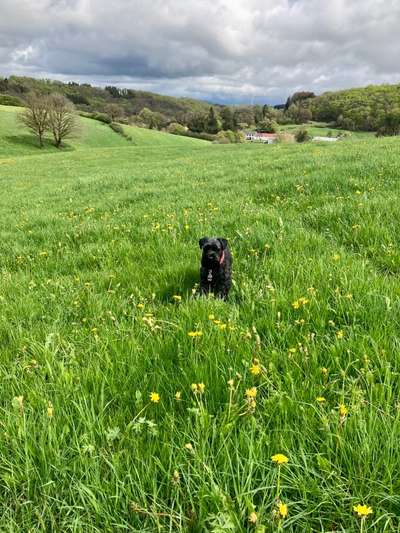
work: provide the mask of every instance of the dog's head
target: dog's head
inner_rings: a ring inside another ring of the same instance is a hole
[[[220,238],[214,238],[204,237],[199,240],[199,245],[202,250],[202,258],[201,262],[203,267],[210,268],[216,267],[223,262],[224,250],[227,248],[228,242],[226,239]]]

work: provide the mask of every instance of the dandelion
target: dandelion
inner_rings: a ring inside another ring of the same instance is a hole
[[[322,396],[318,396],[317,398],[316,396],[316,401],[321,404],[326,402],[326,398]]]
[[[250,373],[255,376],[259,376],[262,372],[261,366],[257,364],[253,364],[250,368]]]
[[[51,418],[53,417],[53,406],[52,402],[49,401],[48,403],[47,412],[48,417]]]
[[[175,394],[175,399],[176,401],[180,401],[181,399],[181,392],[179,391],[178,390]]]
[[[288,508],[287,504],[283,503],[284,502],[279,502],[278,505],[278,511],[279,517],[283,519],[287,517],[288,513]]]
[[[198,394],[196,393],[203,394],[205,390],[205,384],[203,383],[192,383],[191,385],[191,389],[193,393]]]
[[[273,462],[279,465],[283,464],[287,464],[289,460],[288,457],[283,454],[279,453],[272,456],[271,459]]]
[[[188,331],[188,336],[192,338],[201,337],[203,335],[202,331],[190,331],[189,333]]]
[[[257,394],[257,388],[255,387],[251,387],[253,388],[246,389],[246,390],[245,394],[248,399],[252,399],[256,398]]]
[[[155,392],[151,392],[150,397],[150,401],[153,403],[159,403],[160,399],[160,395],[159,394]]]
[[[353,506],[353,510],[360,518],[364,519],[374,512],[373,511],[372,508],[366,505],[363,505],[359,504],[355,506]]]
[[[340,404],[339,407],[339,414],[341,418],[345,418],[348,413],[348,409],[344,404]]]
[[[139,309],[143,309],[145,307],[143,303],[139,303],[138,305],[137,303],[137,308]]]
[[[182,300],[182,296],[178,295],[173,295],[173,297],[172,297],[174,301],[179,302]]]

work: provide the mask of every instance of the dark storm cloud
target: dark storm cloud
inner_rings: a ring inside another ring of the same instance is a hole
[[[0,0],[0,72],[4,74],[14,73],[90,82],[101,84],[110,83],[188,96],[231,101],[280,101],[295,90],[310,89],[319,92],[329,89],[375,83],[400,81],[400,37],[400,2],[396,0],[331,0],[327,2],[316,0],[157,0],[148,3],[141,0],[35,0]]]

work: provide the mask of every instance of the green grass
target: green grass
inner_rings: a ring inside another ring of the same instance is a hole
[[[204,146],[209,144],[205,141],[182,137],[177,138],[169,134],[130,126],[123,126],[132,138],[131,142],[111,130],[107,124],[91,119],[79,117],[79,126],[78,133],[72,138],[66,140],[63,151],[72,150],[86,150],[90,148],[103,148],[155,146],[175,146],[178,142],[183,146]],[[51,137],[46,138],[44,150],[39,150],[37,139],[18,123],[16,119],[19,108],[4,106],[0,105],[0,158],[22,155],[36,155],[41,152],[58,152],[57,148],[53,146]]]
[[[350,139],[353,140],[365,139],[370,138],[374,136],[374,132],[367,132],[359,131],[351,132],[343,129],[331,128],[327,126],[323,123],[319,123],[311,122],[312,123],[301,124],[303,125],[294,124],[282,125],[279,127],[280,131],[286,131],[284,132],[294,133],[300,128],[306,128],[310,135],[314,136],[318,136],[325,137],[330,133],[334,137],[344,133],[344,132],[348,134]]]
[[[400,364],[398,326],[400,285],[399,139],[374,139],[331,145],[222,146],[208,145],[133,148],[129,145],[4,158],[0,161],[1,259],[0,288],[1,389],[0,394],[0,531],[32,531],[95,532],[136,531],[231,532],[262,531],[314,532],[399,531]],[[234,256],[234,285],[228,303],[197,297],[199,238],[207,234],[228,237]],[[360,502],[373,507],[373,514],[363,523],[351,509]],[[288,516],[282,521],[273,518],[277,496],[288,505]],[[270,460],[275,453],[284,453],[290,461],[279,469]],[[246,389],[257,388],[256,405],[246,400]],[[191,383],[205,383],[204,394],[192,392]],[[251,526],[249,516],[256,509],[259,527]],[[256,358],[262,374],[254,376],[250,370]],[[159,404],[148,401],[152,391],[161,395]],[[339,404],[347,407],[348,415],[340,418]],[[202,331],[202,337],[189,338],[189,331]]]

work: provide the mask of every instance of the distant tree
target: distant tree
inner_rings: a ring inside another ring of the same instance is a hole
[[[123,110],[119,105],[114,103],[111,103],[105,106],[105,113],[110,117],[113,122],[118,121],[118,119],[123,118],[124,114]]]
[[[261,132],[272,133],[277,133],[278,129],[278,125],[275,121],[268,119],[261,121],[257,126],[257,131]]]
[[[197,113],[188,118],[187,126],[189,127],[190,131],[197,133],[205,132],[206,131],[207,119],[207,115]]]
[[[40,94],[32,93],[26,96],[24,100],[25,106],[24,110],[17,115],[18,121],[29,129],[38,139],[40,148],[43,148],[43,139],[46,132],[49,128],[49,104],[48,97],[39,95]]]
[[[118,98],[121,96],[120,89],[114,86],[106,86],[105,89],[113,98]]]
[[[230,130],[233,131],[235,130],[237,126],[236,126],[233,113],[230,107],[226,106],[224,107],[223,107],[220,113],[222,124],[222,129],[226,131]]]
[[[263,112],[263,107],[262,107],[259,105],[255,105],[253,109],[254,109],[254,121],[256,125],[263,121],[264,117]]]
[[[381,125],[377,131],[377,136],[395,136],[400,135],[400,108],[397,108],[390,111],[385,114],[381,121]]]
[[[68,137],[77,132],[77,118],[74,106],[67,98],[60,94],[55,93],[50,95],[47,99],[49,112],[49,128],[53,134],[55,146],[60,149],[63,140]]]
[[[219,133],[217,132],[220,131],[220,126],[215,111],[213,107],[210,107],[208,115],[206,125],[206,129],[204,130],[208,133],[213,134]]]
[[[239,107],[235,109],[234,114],[234,119],[237,125],[242,125],[242,127],[248,127],[253,125],[254,123],[254,115],[253,110],[251,106],[242,106],[244,107]]]
[[[158,129],[159,125],[159,118],[156,113],[155,113],[146,107],[141,110],[139,114],[139,118],[143,123],[146,126],[150,129]]]

